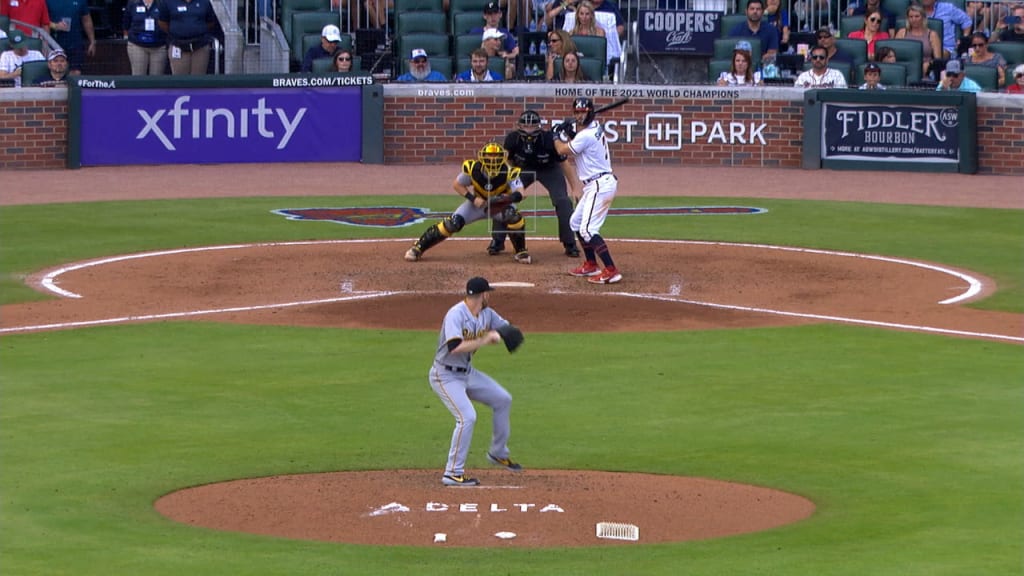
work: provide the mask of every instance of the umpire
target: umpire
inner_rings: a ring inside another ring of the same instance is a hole
[[[541,129],[541,115],[534,110],[528,109],[521,114],[517,122],[515,130],[508,133],[504,142],[504,147],[508,153],[508,160],[512,165],[521,169],[520,178],[525,189],[538,180],[547,190],[558,219],[559,237],[567,256],[577,258],[580,254],[569,221],[574,208],[567,192],[565,167],[571,168],[571,163],[565,163],[566,157],[555,152],[554,135],[549,131]],[[506,231],[495,230],[492,235],[492,241],[488,248],[488,254],[496,255],[504,250]]]

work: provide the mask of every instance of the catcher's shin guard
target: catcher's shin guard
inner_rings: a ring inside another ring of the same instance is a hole
[[[515,253],[526,252],[526,239],[525,228],[526,220],[520,213],[516,212],[515,217],[505,225],[509,232],[509,236]]]

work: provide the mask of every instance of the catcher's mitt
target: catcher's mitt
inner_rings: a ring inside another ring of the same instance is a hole
[[[518,328],[511,324],[506,324],[496,329],[503,341],[503,342],[510,353],[515,352],[522,344],[525,338],[522,331]]]

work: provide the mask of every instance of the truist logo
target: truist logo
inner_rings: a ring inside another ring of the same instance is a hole
[[[192,97],[186,95],[177,98],[171,109],[136,110],[145,124],[135,138],[139,140],[154,136],[168,151],[176,151],[175,142],[183,140],[212,140],[216,138],[247,139],[251,136],[277,141],[276,150],[282,150],[287,146],[307,111],[305,107],[299,108],[292,116],[283,108],[266,107],[266,98],[259,98],[255,107],[234,109],[222,108],[186,108]]]

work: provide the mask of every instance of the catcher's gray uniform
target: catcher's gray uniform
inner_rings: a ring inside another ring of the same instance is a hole
[[[510,414],[512,398],[509,392],[488,375],[472,366],[471,360],[476,348],[468,352],[454,352],[464,341],[481,340],[480,345],[501,341],[494,329],[509,323],[486,304],[486,300],[481,300],[482,308],[475,314],[469,296],[492,290],[483,278],[473,278],[467,286],[467,298],[450,308],[446,314],[439,335],[433,363],[429,371],[429,380],[432,388],[456,420],[442,483],[449,485],[476,485],[478,481],[464,476],[466,462],[476,422],[476,413],[473,400],[489,406],[493,412],[493,429],[488,455],[491,461],[510,469],[519,469],[509,458],[508,440],[510,433]]]

